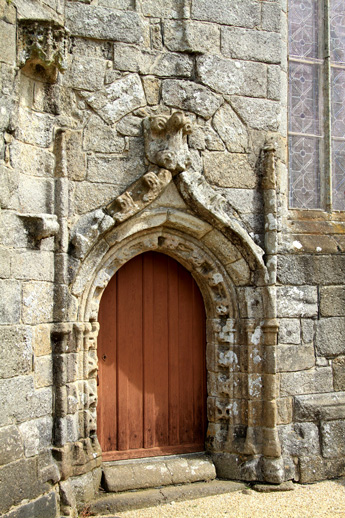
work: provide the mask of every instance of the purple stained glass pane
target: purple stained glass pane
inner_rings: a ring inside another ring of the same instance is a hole
[[[289,159],[290,181],[290,208],[296,208],[315,209],[320,208],[320,147],[323,143],[322,139],[314,138],[310,138],[299,136],[289,136]]]
[[[332,140],[332,171],[333,201],[333,210],[345,210],[345,140],[340,141]]]
[[[332,118],[332,136],[335,137],[345,138],[345,70],[332,67],[331,86]]]
[[[345,0],[331,0],[330,7],[330,28],[331,50],[331,61],[335,63],[341,63],[345,64]]]
[[[320,66],[317,64],[306,64],[290,61],[289,66],[289,103],[290,107],[289,124],[289,131],[297,133],[307,133],[317,135],[321,135],[322,133],[320,121],[321,117],[320,90]]]
[[[319,40],[320,32],[318,0],[289,0],[289,55],[292,56],[308,58],[319,58],[320,49]]]

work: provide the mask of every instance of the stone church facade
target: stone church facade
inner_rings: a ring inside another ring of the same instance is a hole
[[[205,447],[220,478],[278,484],[291,479],[305,483],[345,475],[345,272],[344,203],[307,208],[291,204],[287,142],[288,6],[286,0],[0,0],[0,175],[0,286],[1,347],[0,352],[0,513],[9,518],[20,516],[74,516],[76,505],[94,498],[102,476],[102,452],[97,436],[97,337],[99,332],[98,311],[103,292],[116,272],[135,256],[152,250],[176,259],[195,279],[203,298],[206,313],[207,429]]]

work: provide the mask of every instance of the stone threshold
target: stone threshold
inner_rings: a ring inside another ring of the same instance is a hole
[[[103,470],[102,486],[105,491],[110,492],[120,492],[141,489],[154,488],[179,484],[189,484],[195,482],[215,480],[216,472],[212,459],[204,452],[200,453],[196,453],[135,459],[108,462],[104,462],[102,466]]]
[[[241,482],[218,480],[212,480],[208,482],[197,482],[189,484],[163,487],[162,488],[148,489],[118,493],[112,493],[104,496],[100,496],[90,504],[86,506],[88,514],[88,516],[99,517],[104,516],[108,518],[118,518],[115,513],[132,510],[137,510],[169,503],[173,502],[190,500],[200,498],[244,490],[247,486],[245,482]]]

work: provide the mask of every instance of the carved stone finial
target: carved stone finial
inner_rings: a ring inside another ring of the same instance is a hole
[[[18,32],[19,65],[25,75],[42,81],[51,83],[56,81],[58,72],[59,71],[63,72],[66,68],[66,59],[68,43],[68,34],[66,29],[53,22],[37,20],[21,20],[19,25]]]
[[[175,112],[169,117],[161,115],[145,119],[144,124],[145,150],[146,156],[149,162],[154,165],[170,171],[173,176],[189,168],[191,164],[190,154],[187,143],[187,135],[192,133],[192,122],[181,112]]]

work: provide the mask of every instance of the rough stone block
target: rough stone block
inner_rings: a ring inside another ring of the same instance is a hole
[[[277,349],[277,356],[278,372],[284,372],[295,371],[312,368],[315,364],[315,357],[314,348],[312,344],[310,345],[279,345]]]
[[[164,42],[166,46],[170,51],[181,52],[214,53],[219,52],[220,42],[220,29],[215,25],[201,23],[189,20],[180,21],[170,20],[164,23]]]
[[[300,478],[299,482],[303,483],[312,483],[318,481],[340,477],[344,476],[345,472],[343,456],[339,458],[325,459],[320,456],[311,456],[299,457],[299,466]]]
[[[281,101],[285,104],[284,100],[288,97],[283,95],[286,94],[286,81],[283,82],[282,77],[282,72],[280,66],[276,65],[269,65],[267,71],[267,97],[272,100]]]
[[[336,391],[340,391],[345,390],[345,357],[343,356],[337,358],[333,360],[332,364],[334,381],[334,388]]]
[[[95,495],[92,473],[90,472],[85,474],[78,477],[71,477],[70,482],[76,497],[76,499],[79,505],[86,503],[93,499]]]
[[[34,372],[35,388],[39,388],[51,386],[53,383],[53,364],[52,355],[42,356],[35,358],[34,367]]]
[[[271,31],[280,32],[282,25],[282,18],[281,16],[282,12],[282,8],[279,2],[275,3],[263,2],[262,6],[261,21],[261,26],[264,31]]]
[[[0,61],[4,62],[10,65],[14,65],[16,61],[16,29],[15,25],[9,24],[4,20],[0,20],[0,32],[1,36],[0,41]]]
[[[174,80],[163,80],[162,95],[163,101],[166,105],[190,111],[206,119],[210,118],[213,115],[223,102],[222,97],[212,92],[207,88],[201,85],[190,82]]]
[[[144,16],[159,18],[183,18],[188,17],[188,13],[185,12],[185,4],[184,0],[142,0],[142,7]]]
[[[25,143],[36,145],[43,148],[49,147],[52,143],[54,119],[51,115],[30,111],[24,108],[19,108],[18,113],[18,118],[16,122],[16,126],[15,135],[17,139]]]
[[[6,247],[14,248],[21,247],[27,247],[28,239],[27,232],[24,226],[23,222],[17,215],[12,213],[13,212],[2,211],[0,221],[0,244]]]
[[[94,115],[91,117],[84,130],[83,148],[87,151],[94,151],[104,153],[123,153],[125,142],[123,137],[118,136],[117,131],[107,125],[98,117]]]
[[[26,144],[14,139],[10,146],[10,153],[11,165],[16,171],[16,172],[32,176],[45,177],[43,178],[53,177],[54,173],[54,164],[55,162],[53,154],[49,151],[45,149],[36,148],[31,145]]]
[[[281,109],[280,104],[271,100],[263,99],[255,99],[247,97],[239,97],[231,97],[231,104],[243,121],[251,127],[251,128],[259,130],[277,130],[280,122],[280,111]],[[243,90],[239,93],[244,94]]]
[[[242,153],[248,151],[248,133],[246,128],[229,104],[225,104],[214,114],[213,123],[214,127],[225,144],[229,152],[237,152]]]
[[[321,435],[322,453],[323,457],[328,458],[337,458],[345,456],[345,444],[344,440],[345,432],[345,420],[340,420],[338,421],[333,421],[325,422],[321,423],[320,430]]]
[[[193,0],[191,16],[195,19],[227,25],[253,28],[259,25],[260,21],[260,5],[250,0],[215,0],[211,2],[208,0]]]
[[[75,89],[77,89],[93,91],[101,89],[104,84],[104,78],[106,61],[101,59],[88,57],[84,58],[75,56],[70,66],[68,67],[67,72],[63,77],[63,84]]]
[[[7,327],[1,327],[0,358],[0,378],[10,378],[14,376],[29,374],[32,370],[32,331],[30,327],[15,326]]]
[[[278,256],[278,272],[277,270],[278,281],[282,284],[301,285],[305,284],[336,285],[344,285],[345,254],[339,254],[320,256],[310,254],[301,256],[291,255]]]
[[[246,154],[239,153],[210,152],[206,151],[203,153],[205,176],[208,181],[212,184],[220,187],[249,189],[253,189],[256,185],[258,180],[256,175],[249,162]]]
[[[86,173],[86,158],[85,154],[82,150],[82,145],[83,137],[82,132],[78,131],[64,131],[64,139],[66,150],[66,156],[68,175],[71,180],[84,180]],[[87,128],[83,131],[87,132]],[[95,138],[97,138],[97,134],[96,132]],[[85,139],[85,132],[84,137]]]
[[[332,317],[343,316],[345,313],[345,287],[341,286],[329,286],[327,287],[321,287],[320,292],[320,305],[321,315],[325,317]]]
[[[315,455],[320,454],[320,448],[319,433],[317,425],[313,423],[298,423],[285,426],[279,426],[279,437],[282,447],[282,451],[295,457],[305,455]]]
[[[317,298],[317,287],[311,286],[296,286],[294,287],[277,287],[277,313],[278,317],[316,317],[318,313]]]
[[[17,460],[22,457],[24,452],[22,440],[20,435],[16,426],[9,426],[0,429],[0,466]]]
[[[17,210],[19,205],[18,192],[18,176],[17,172],[4,166],[5,165],[0,165],[0,204],[3,209],[12,209]]]
[[[128,11],[125,12],[101,7],[70,3],[66,7],[66,24],[72,35],[83,36],[96,39],[120,41],[131,43],[138,43],[142,35],[142,25],[140,17],[137,13]]]
[[[303,343],[309,343],[313,342],[315,333],[315,328],[316,324],[315,320],[309,319],[302,319],[301,321],[301,325],[302,339]]]
[[[23,300],[22,317],[24,322],[28,324],[39,324],[53,321],[54,291],[53,283],[35,281],[24,283],[23,290]]]
[[[52,437],[52,417],[43,417],[45,418],[36,419],[23,423],[18,427],[23,440],[25,455],[27,457],[31,457],[40,453],[51,445]]]
[[[328,357],[332,357],[345,354],[345,317],[334,317],[330,318],[324,318],[317,322],[316,333],[316,350],[318,355]]]
[[[256,61],[270,63],[279,63],[281,56],[281,38],[280,34],[270,32],[244,29],[236,27],[222,28],[222,42],[221,49],[223,54],[228,57],[235,59]]]
[[[301,327],[299,319],[280,319],[278,342],[282,344],[300,344],[301,340]]]
[[[11,250],[3,249],[5,248],[0,248],[0,278],[9,278],[11,274],[10,264],[11,262]]]
[[[234,262],[228,265],[227,265],[226,269],[236,286],[237,285],[242,286],[250,284],[251,272],[247,262],[243,259]]]
[[[10,324],[19,323],[20,319],[20,315],[21,285],[18,281],[8,280],[0,280],[0,290],[1,294],[0,303],[0,324]]]
[[[22,213],[52,213],[53,209],[53,180],[30,177],[24,175],[20,175],[18,188],[19,206]]]
[[[12,276],[17,279],[53,281],[54,277],[54,266],[53,262],[54,258],[52,253],[43,251],[18,251],[12,256],[11,265]]]
[[[331,367],[323,367],[321,368],[312,369],[304,371],[284,373],[281,374],[281,396],[283,397],[293,395],[328,392],[333,389],[333,379]]]
[[[288,424],[292,422],[293,412],[293,407],[292,403],[293,399],[290,397],[286,397],[288,398],[281,398],[277,399],[277,424],[279,425],[284,424]]]
[[[147,103],[150,105],[155,105],[159,104],[160,98],[160,93],[161,81],[153,76],[147,76],[142,78],[143,85]]]
[[[42,356],[49,355],[52,351],[51,344],[50,329],[50,325],[39,325],[32,328],[32,332],[33,334],[32,339],[32,343],[35,356]]]
[[[3,515],[3,518],[32,518],[30,517],[39,518],[56,518],[58,510],[55,491],[43,496],[32,502],[27,503],[22,505],[16,509],[11,511],[7,514]]]
[[[129,74],[122,78],[116,80],[112,83],[106,86],[104,89],[93,94],[89,92],[81,91],[80,94],[85,100],[105,122],[111,125],[113,124],[129,113],[145,105],[146,101],[144,91],[138,74]]]
[[[345,419],[345,392],[330,393],[295,396],[294,415],[295,420],[300,421],[323,420],[321,421],[340,419]]]
[[[49,484],[43,483],[38,480],[37,471],[36,459],[30,459],[20,460],[0,468],[0,513],[5,513],[12,506],[17,505],[25,499],[31,500],[36,498],[50,489]],[[34,514],[30,516],[38,517],[39,515]],[[47,517],[41,514],[40,516],[45,518]],[[24,517],[29,516],[24,514]]]
[[[217,92],[228,95],[232,94],[245,95],[255,97],[265,97],[267,90],[267,70],[264,64],[245,61],[235,61],[218,57],[213,55],[199,57],[197,60],[197,73],[200,81]],[[255,119],[260,113],[260,105],[255,107]],[[272,129],[260,127],[256,129]],[[263,101],[261,99],[261,106]]]

